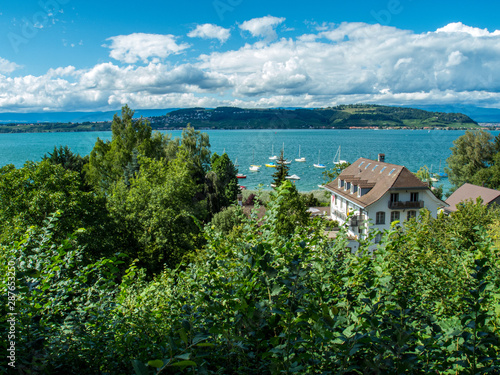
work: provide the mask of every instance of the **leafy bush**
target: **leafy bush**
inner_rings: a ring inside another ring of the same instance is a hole
[[[231,206],[214,215],[211,224],[215,230],[220,232],[224,234],[229,234],[235,226],[241,224],[243,214],[240,206]]]
[[[229,236],[209,226],[205,228],[206,246],[199,250],[193,262],[177,269],[167,269],[150,281],[134,261],[119,281],[117,277],[119,258],[102,260],[86,267],[78,267],[80,251],[71,238],[55,244],[50,235],[54,221],[49,222],[45,234],[39,238],[28,233],[22,241],[2,250],[4,259],[16,255],[19,281],[18,305],[22,334],[19,340],[19,363],[23,371],[72,374],[121,373],[151,374],[155,373],[246,374],[310,373],[333,374],[457,374],[500,374],[500,260],[483,225],[473,225],[467,218],[479,213],[480,208],[472,205],[455,217],[433,219],[424,214],[420,221],[411,221],[405,231],[397,226],[384,233],[376,251],[370,255],[371,238],[361,241],[358,255],[346,250],[349,244],[344,227],[333,243],[325,240],[322,220],[304,222],[283,234],[278,226],[290,187],[286,182],[274,193],[263,221],[242,218],[238,234]],[[37,241],[39,250],[28,256],[24,250],[29,241]],[[6,298],[6,283],[1,280],[2,297]],[[3,311],[1,327],[7,329]]]

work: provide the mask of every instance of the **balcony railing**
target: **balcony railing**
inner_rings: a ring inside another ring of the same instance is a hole
[[[339,211],[334,209],[332,212],[333,216],[334,216],[342,220],[342,221],[346,221],[347,219],[347,215]]]
[[[349,219],[349,226],[354,227],[356,227],[362,224],[362,220],[360,216],[358,215],[354,215],[356,216],[351,216]]]
[[[389,204],[388,205],[389,209],[419,209],[424,207],[424,201],[398,201],[394,202],[389,202]]]
[[[363,215],[354,215],[348,216],[344,213],[334,209],[332,212],[332,215],[337,218],[343,221],[344,222],[348,221],[348,225],[351,227],[355,227],[363,225],[364,217]]]

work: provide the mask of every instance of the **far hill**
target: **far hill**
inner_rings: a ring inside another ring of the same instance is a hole
[[[174,110],[164,115],[150,115],[145,117],[150,123],[153,129],[162,130],[168,130],[184,128],[189,124],[198,129],[326,129],[332,128],[339,129],[362,128],[427,128],[450,129],[466,129],[480,127],[477,123],[469,117],[460,113],[432,112],[414,108],[359,104],[315,109],[283,109],[279,108],[267,109],[251,109],[232,107],[219,107],[214,109],[194,108]],[[21,123],[13,123],[0,125],[0,133],[13,132],[51,132],[110,130],[112,117],[107,121],[91,121],[66,123],[58,122],[25,124]]]
[[[260,129],[267,128],[276,129],[280,128],[295,129],[320,128],[336,128],[340,129],[357,128],[387,128],[471,128],[478,127],[477,123],[468,116],[458,113],[431,112],[412,108],[371,105],[340,105],[340,106],[317,109],[247,109],[232,107],[220,107],[213,109],[196,108],[173,111],[164,116],[148,118],[154,128],[162,128],[169,129],[183,127],[189,123],[196,128],[221,129]]]

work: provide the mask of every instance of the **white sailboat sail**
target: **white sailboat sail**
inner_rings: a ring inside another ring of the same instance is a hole
[[[296,162],[305,162],[306,160],[306,158],[305,157],[301,157],[300,154],[300,144],[299,146],[299,153],[298,158],[295,159]]]

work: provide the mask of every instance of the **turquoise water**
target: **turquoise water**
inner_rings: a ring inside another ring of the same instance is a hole
[[[331,169],[337,148],[341,145],[341,159],[352,162],[361,157],[377,159],[377,153],[385,153],[386,162],[403,165],[415,173],[421,166],[426,165],[434,172],[443,171],[454,140],[463,135],[465,131],[415,130],[332,130],[208,130],[212,151],[221,154],[225,151],[233,161],[239,165],[239,171],[248,177],[239,181],[248,188],[258,188],[261,183],[265,189],[269,189],[275,169],[265,167],[273,148],[277,157],[284,144],[285,158],[291,159],[290,174],[295,174],[302,178],[296,184],[300,191],[309,191],[317,189],[317,185],[323,182],[322,175],[323,169],[314,168],[313,164],[319,162]],[[46,133],[0,134],[0,166],[11,163],[18,167],[22,166],[26,160],[39,161],[43,155],[53,150],[54,146],[68,145],[72,151],[84,155],[89,154],[97,138],[111,139],[111,132],[75,132],[73,133]],[[261,172],[249,172],[249,166],[254,163],[262,165]],[[298,157],[299,145],[302,156],[308,160],[304,163],[298,163],[292,160]],[[174,137],[180,137],[181,131],[168,132]],[[449,186],[446,178],[439,182],[444,184],[446,190]],[[491,134],[497,135],[498,131]]]

